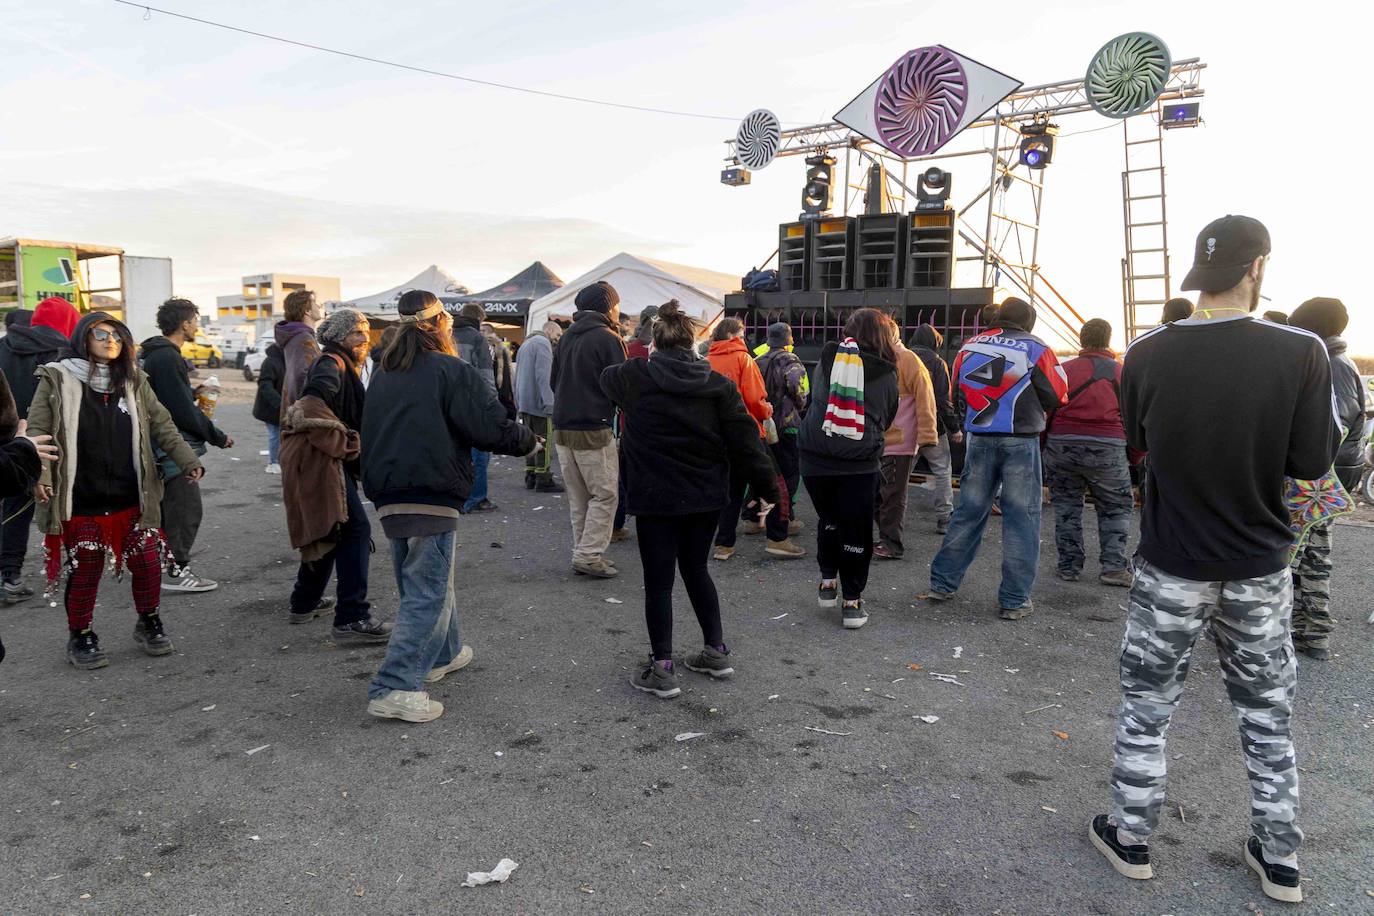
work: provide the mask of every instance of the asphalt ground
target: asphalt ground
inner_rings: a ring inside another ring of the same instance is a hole
[[[1210,643],[1201,643],[1170,737],[1170,791],[1149,883],[1120,879],[1086,841],[1088,819],[1106,809],[1125,590],[1055,579],[1049,512],[1034,615],[1015,624],[996,618],[997,521],[957,600],[939,607],[918,600],[938,540],[921,491],[914,491],[906,559],[874,564],[865,629],[843,631],[836,611],[816,607],[814,561],[771,561],[751,537],[730,562],[714,564],[737,675],[719,683],[683,670],[683,696],[668,702],[631,690],[626,679],[647,650],[635,542],[611,546],[623,576],[608,582],[571,575],[565,500],[524,490],[516,458],[493,463],[491,495],[502,511],[462,519],[463,631],[476,660],[432,690],[448,707],[442,719],[420,726],[368,717],[365,690],[383,651],[335,649],[325,620],[289,627],[285,600],[297,563],[286,543],[278,480],[262,473],[265,430],[231,397],[218,418],[239,444],[209,457],[205,522],[193,566],[223,585],[204,596],[166,596],[162,613],[177,652],[151,659],[134,647],[128,583],[107,582],[94,620],[112,664],[90,673],[66,665],[63,611],[38,599],[0,611],[9,657],[0,669],[0,910],[9,913],[746,913],[1223,914],[1290,909],[1264,897],[1240,858],[1248,827],[1248,792],[1235,725]],[[1338,913],[1374,912],[1374,626],[1369,625],[1374,529],[1342,526],[1336,535],[1333,604],[1339,623],[1331,662],[1302,662],[1294,728],[1303,778],[1305,908]],[[397,594],[376,520],[377,552],[371,568],[376,613],[391,616]],[[460,888],[466,872],[491,870],[503,856],[520,863],[507,884]],[[700,634],[679,587],[678,650],[696,649]],[[803,543],[813,549],[814,515],[802,499]]]

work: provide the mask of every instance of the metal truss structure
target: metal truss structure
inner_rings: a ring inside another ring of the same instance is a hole
[[[993,111],[972,122],[954,141],[932,155],[903,159],[836,122],[784,129],[776,157],[807,156],[823,153],[844,157],[843,215],[862,208],[865,185],[850,178],[867,174],[866,164],[883,163],[889,185],[888,196],[904,210],[916,195],[908,180],[911,165],[971,156],[989,157],[989,182],[958,210],[957,232],[972,253],[959,256],[957,262],[981,265],[981,285],[1007,286],[1037,305],[1052,320],[1043,328],[1074,348],[1083,318],[1046,277],[1037,259],[1046,171],[1027,171],[1017,164],[1022,127],[1094,111],[1087,97],[1083,78],[1024,87],[1008,95]],[[1126,229],[1126,253],[1122,260],[1124,331],[1128,341],[1154,323],[1142,322],[1139,307],[1161,304],[1169,289],[1162,129],[1165,111],[1171,103],[1203,97],[1201,77],[1207,65],[1198,58],[1173,62],[1164,90],[1150,109],[1124,121],[1126,163],[1122,178],[1123,217]],[[1132,175],[1150,172],[1149,195],[1132,193]],[[1146,119],[1153,121],[1143,140],[1136,140],[1129,124]],[[1152,206],[1157,201],[1157,217],[1135,222],[1142,206]],[[1136,146],[1152,156],[1145,168],[1133,161]],[[727,141],[727,162],[736,163],[734,138]],[[974,223],[974,211],[981,203],[983,207],[981,225]]]

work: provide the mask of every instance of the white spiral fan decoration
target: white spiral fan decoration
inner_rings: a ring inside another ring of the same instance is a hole
[[[745,168],[757,170],[766,167],[774,158],[781,144],[781,123],[774,113],[766,109],[757,109],[748,114],[741,122],[737,130],[735,141],[737,158]]]
[[[1109,118],[1124,119],[1143,112],[1154,104],[1168,81],[1172,61],[1168,48],[1160,38],[1145,32],[1132,32],[1116,37],[1104,45],[1091,60],[1085,76],[1085,90],[1088,101],[1097,112]]]

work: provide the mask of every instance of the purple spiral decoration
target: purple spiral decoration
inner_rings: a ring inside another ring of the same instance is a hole
[[[968,95],[968,80],[959,59],[942,47],[932,46],[912,50],[897,60],[882,77],[874,102],[874,116],[880,141],[891,151],[906,158],[932,154],[953,136],[964,114]]]

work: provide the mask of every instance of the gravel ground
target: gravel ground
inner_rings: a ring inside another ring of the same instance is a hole
[[[177,653],[148,659],[132,644],[128,583],[107,584],[95,620],[112,664],[94,673],[65,665],[63,614],[39,599],[0,611],[10,657],[0,669],[0,902],[9,913],[275,913],[608,912],[1172,914],[1279,912],[1241,862],[1249,802],[1236,729],[1210,644],[1201,645],[1170,738],[1170,798],[1156,842],[1156,879],[1127,883],[1086,842],[1087,820],[1106,808],[1124,591],[1054,579],[1049,516],[1034,615],[1015,624],[995,617],[998,523],[957,601],[936,608],[916,600],[938,540],[917,492],[906,560],[874,564],[868,627],[850,632],[814,604],[814,563],[766,560],[755,538],[716,571],[738,675],[718,684],[684,671],[682,697],[664,702],[631,690],[625,679],[647,649],[634,542],[612,546],[623,577],[603,583],[570,574],[564,500],[523,490],[516,459],[494,462],[492,495],[503,511],[462,520],[463,629],[476,661],[434,689],[449,711],[427,726],[375,720],[365,714],[365,690],[382,652],[333,648],[326,620],[292,628],[283,619],[296,561],[286,546],[278,480],[262,473],[265,431],[248,416],[248,391],[223,398],[219,419],[239,445],[211,455],[196,570],[223,582],[216,593],[167,597],[162,610]],[[1374,912],[1374,694],[1371,552],[1374,530],[1342,525],[1336,539],[1333,602],[1339,622],[1335,659],[1302,665],[1295,728],[1302,768],[1307,907],[1338,913]],[[383,540],[371,569],[376,612],[389,617],[397,599]],[[465,872],[490,869],[504,856],[520,863],[508,884],[461,889]],[[679,589],[679,650],[697,646],[696,626]],[[803,500],[807,548],[814,519]]]

